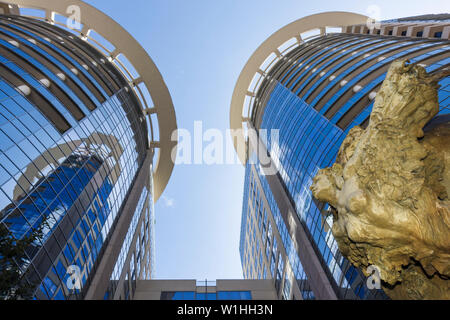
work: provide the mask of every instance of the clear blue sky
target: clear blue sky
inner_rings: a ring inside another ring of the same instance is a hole
[[[193,121],[202,120],[204,129],[212,128],[227,129],[229,122],[229,106],[234,86],[240,72],[253,51],[270,35],[285,25],[304,16],[325,11],[349,11],[365,14],[370,5],[380,6],[382,19],[388,19],[430,13],[450,12],[449,0],[365,1],[335,1],[319,0],[311,1],[289,0],[89,0],[88,2],[112,17],[133,35],[149,53],[162,74],[171,93],[176,111],[178,127],[193,130]],[[244,168],[238,165],[181,165],[176,167],[162,198],[156,205],[156,277],[166,279],[236,279],[243,278],[238,250],[243,188]]]

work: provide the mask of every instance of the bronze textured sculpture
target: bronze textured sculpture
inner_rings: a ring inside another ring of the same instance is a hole
[[[365,130],[357,126],[351,130],[340,148],[336,162],[332,167],[321,170],[314,179],[311,189],[316,199],[329,203],[334,209],[332,231],[341,252],[354,265],[359,268],[368,276],[367,268],[372,265],[378,267],[384,291],[393,299],[450,299],[450,124],[447,120],[424,133],[423,127],[439,112],[437,76],[428,75],[423,67],[402,61],[396,61],[391,66],[376,99],[368,126]]]

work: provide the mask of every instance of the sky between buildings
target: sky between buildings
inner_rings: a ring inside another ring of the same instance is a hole
[[[381,20],[425,14],[450,12],[450,2],[446,0],[427,0],[339,1],[317,0],[311,1],[295,0],[89,0],[87,2],[110,16],[125,28],[147,51],[161,72],[172,96],[176,112],[178,127],[193,131],[194,121],[203,120],[203,130],[214,128],[224,131],[229,127],[229,107],[234,86],[242,68],[256,48],[273,33],[287,24],[305,16],[326,11],[348,11],[368,15],[372,5],[379,6]],[[244,169],[240,164],[230,165],[180,165],[176,166],[165,192],[156,205],[156,277],[163,279],[238,279],[243,278],[238,248],[239,241],[244,177]]]

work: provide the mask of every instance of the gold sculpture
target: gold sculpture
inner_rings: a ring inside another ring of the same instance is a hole
[[[372,265],[378,268],[383,289],[391,299],[450,299],[450,125],[448,121],[435,126],[424,134],[423,127],[439,112],[437,79],[443,75],[428,75],[423,67],[402,61],[394,61],[376,98],[368,127],[364,130],[360,127],[354,127],[343,142],[334,165],[318,172],[311,187],[314,197],[330,204],[334,210],[332,231],[341,252],[353,264],[369,276],[368,267]]]

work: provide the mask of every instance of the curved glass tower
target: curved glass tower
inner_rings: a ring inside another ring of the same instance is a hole
[[[266,129],[258,134],[260,146],[247,142],[247,154],[240,158],[246,163],[246,172],[240,248],[245,278],[272,277],[280,295],[287,299],[373,299],[386,298],[380,290],[369,290],[363,273],[349,264],[339,251],[331,232],[332,216],[328,214],[328,205],[314,200],[309,189],[313,178],[319,169],[331,166],[348,131],[356,125],[367,126],[376,94],[384,79],[390,63],[397,59],[406,59],[424,66],[428,72],[436,72],[450,66],[449,16],[440,16],[438,21],[429,21],[434,17],[420,17],[384,22],[377,28],[369,29],[365,22],[367,18],[350,13],[332,12],[312,16],[296,21],[277,32],[258,48],[241,73],[232,101],[232,127],[237,128],[243,121],[248,128]],[[440,111],[437,117],[441,121],[449,121],[450,77],[441,80],[439,93]],[[266,174],[261,155],[266,153],[276,171],[276,175]],[[276,129],[277,135],[269,134]],[[256,153],[261,147],[264,152]]]
[[[14,239],[22,239],[43,225],[43,234],[24,251],[24,259],[18,259],[24,280],[36,288],[33,295],[37,299],[128,299],[133,293],[134,282],[138,279],[150,279],[153,271],[154,219],[153,202],[157,200],[169,178],[173,165],[164,162],[174,143],[168,141],[166,132],[176,129],[175,117],[169,93],[158,71],[146,53],[129,34],[113,21],[94,8],[80,1],[12,1],[0,5],[0,67],[0,222]],[[68,28],[69,20],[55,12],[71,12],[67,8],[80,11],[78,28]],[[150,105],[152,100],[165,106],[163,110]],[[98,34],[101,28],[111,29],[102,36]],[[107,43],[114,48],[107,49]],[[155,128],[159,124],[159,133]]]

